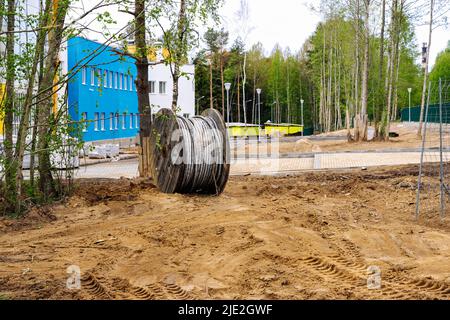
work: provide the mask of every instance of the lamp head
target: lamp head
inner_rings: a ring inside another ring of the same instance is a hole
[[[412,88],[408,88],[408,92],[411,93],[412,92]]]
[[[260,95],[262,91],[263,90],[259,88],[255,91],[257,91],[258,95]]]
[[[231,86],[231,83],[225,83],[224,85],[226,90],[230,90]]]

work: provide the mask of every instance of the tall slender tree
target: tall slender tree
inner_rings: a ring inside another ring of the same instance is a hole
[[[432,38],[434,18],[434,12],[435,0],[430,0],[430,12],[429,29],[428,50],[427,48],[426,60],[424,66],[424,77],[421,102],[421,107],[419,123],[419,128],[417,134],[420,139],[422,136],[422,131],[423,127],[424,115],[426,99],[427,87],[429,71],[429,63],[431,46],[432,42]]]
[[[6,202],[5,209],[8,213],[15,212],[18,201],[16,190],[16,181],[17,163],[14,159],[13,138],[13,126],[14,110],[16,71],[15,38],[16,8],[16,0],[8,0],[7,5],[7,24],[6,47],[6,76],[5,91],[6,97],[4,105],[4,141],[5,159],[4,163],[5,179],[5,194]]]
[[[370,0],[364,0],[364,44],[363,67],[362,72],[361,95],[361,103],[360,124],[359,129],[360,127],[359,140],[362,141],[366,141],[368,132],[368,92],[369,70],[369,58],[370,36],[370,29],[369,25],[370,17]]]
[[[65,29],[65,22],[70,3],[70,0],[61,0],[57,2],[53,2],[52,15],[52,23],[48,33],[48,53],[47,51],[44,67],[44,75],[39,87],[39,92],[46,92],[45,97],[38,105],[39,111],[38,124],[38,136],[39,188],[44,200],[47,200],[57,196],[57,190],[52,173],[52,166],[50,158],[51,151],[50,148],[51,137],[55,119],[52,113],[54,102],[53,98],[55,93],[55,83],[54,81],[58,74],[60,66],[59,54],[63,38],[63,33]]]

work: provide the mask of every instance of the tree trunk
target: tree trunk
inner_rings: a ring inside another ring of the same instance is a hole
[[[368,129],[368,115],[367,111],[368,101],[368,89],[369,67],[369,57],[370,35],[369,23],[370,7],[370,0],[364,0],[365,10],[365,21],[364,32],[365,30],[364,39],[364,51],[362,76],[361,91],[361,101],[360,128],[359,141],[367,141]]]
[[[32,107],[33,93],[36,80],[36,75],[38,72],[38,68],[40,61],[43,57],[45,48],[45,42],[47,31],[46,26],[50,25],[51,0],[46,0],[44,11],[40,13],[39,31],[38,33],[35,50],[28,81],[28,86],[23,107],[20,123],[18,131],[15,157],[18,169],[16,173],[16,179],[17,193],[20,200],[22,193],[22,182],[23,178],[22,173],[23,160],[25,151],[26,139],[30,122],[30,116]]]
[[[331,35],[330,48],[329,58],[328,67],[328,76],[327,97],[327,107],[326,122],[327,132],[331,132],[331,122],[332,102],[332,68],[333,62],[332,47],[331,49],[332,43],[332,37]]]
[[[146,42],[146,13],[145,9],[146,5],[146,0],[135,0],[135,10],[134,14],[135,18],[135,36],[136,46],[135,63],[137,70],[136,84],[138,100],[138,109],[140,116],[140,129],[139,136],[140,142],[139,165],[139,169],[140,177],[147,178],[151,177],[150,166],[150,142],[152,118],[151,111],[149,91],[149,72],[148,68],[149,64],[147,54],[148,52]]]
[[[384,129],[384,138],[386,141],[389,140],[390,136],[390,121],[392,110],[393,87],[393,83],[395,64],[396,50],[396,46],[394,38],[392,41],[391,56],[389,59],[388,78],[387,94],[386,115],[386,126]]]
[[[393,94],[394,98],[393,105],[393,112],[391,117],[391,121],[395,121],[397,119],[398,107],[398,88],[399,70],[400,66],[401,56],[399,49],[397,49],[397,59],[395,80]]]
[[[180,67],[185,56],[184,52],[185,44],[186,38],[185,40],[186,11],[186,0],[180,0],[180,9],[177,24],[177,42],[176,46],[177,48],[176,52],[172,53],[175,57],[173,62],[174,66],[171,68],[172,72],[173,83],[172,106],[172,110],[176,115],[178,107],[179,87],[180,71]]]
[[[36,149],[37,145],[38,127],[39,107],[35,105],[34,108],[33,128],[32,133],[32,139],[30,157],[30,185],[35,192],[35,177]],[[38,88],[40,88],[43,80],[44,70],[44,52],[42,52],[42,56],[40,58],[39,75],[38,84]]]
[[[4,134],[5,138],[4,142],[5,162],[4,160],[5,180],[5,205],[4,210],[10,215],[16,212],[16,207],[18,203],[18,196],[16,192],[16,183],[15,179],[17,170],[17,163],[14,159],[13,150],[13,124],[14,114],[15,86],[16,59],[14,50],[15,44],[15,37],[14,33],[15,29],[16,16],[16,12],[15,0],[8,0],[7,13],[7,29],[8,33],[6,39],[6,95],[4,106]]]
[[[379,98],[378,97],[384,97],[384,93],[382,81],[383,77],[384,69],[384,40],[386,12],[386,0],[382,0],[382,18],[381,22],[380,41],[379,69],[378,80],[378,91],[376,102],[375,111],[374,109],[375,115],[374,119],[375,123],[375,130],[374,139],[378,139],[380,134],[379,131],[379,123],[381,119],[381,112],[380,108],[384,100]]]
[[[173,67],[173,73],[172,78],[173,82],[172,99],[172,110],[176,115],[178,111],[178,104],[179,90],[180,68],[176,62]]]
[[[5,6],[5,0],[0,0],[0,30],[3,30],[3,21]]]
[[[242,85],[243,97],[243,109],[244,123],[247,124],[247,112],[246,107],[247,103],[246,98],[246,88],[247,76],[246,72],[247,56],[247,52],[244,53],[243,73],[243,81]]]
[[[45,63],[45,70],[44,75],[39,92],[45,92],[46,98],[39,103],[38,132],[38,146],[39,178],[39,189],[45,201],[57,195],[57,192],[52,174],[52,168],[50,158],[51,150],[49,150],[52,130],[52,119],[51,114],[53,107],[54,80],[57,75],[60,64],[59,58],[59,54],[62,41],[65,21],[69,5],[68,1],[56,4],[54,1],[53,6],[53,24],[48,34],[48,50]]]
[[[209,65],[209,71],[210,89],[210,107],[212,110],[214,106],[213,91],[213,73],[212,60],[212,56]]]
[[[239,123],[241,121],[240,110],[240,80],[241,64],[239,64],[239,69],[237,77],[237,115],[238,119],[237,122]]]
[[[224,55],[223,49],[221,49],[220,56],[220,66],[221,84],[222,103],[222,115],[225,120],[225,92],[224,83],[224,68],[223,53]]]
[[[287,123],[291,123],[290,114],[290,78],[289,61],[289,56],[287,60],[286,59],[287,75],[287,86],[286,90],[287,98]]]
[[[421,138],[422,136],[423,123],[424,119],[424,114],[426,97],[427,89],[427,85],[429,70],[429,65],[430,51],[432,39],[433,23],[434,8],[435,0],[429,0],[431,1],[430,6],[430,13],[429,34],[428,49],[426,57],[426,61],[424,69],[424,78],[422,94],[421,105],[421,109],[419,123],[419,127],[417,135]]]
[[[253,81],[253,93],[252,110],[252,124],[256,124],[257,122],[256,115],[255,117],[256,107],[256,71],[256,67],[254,68]]]
[[[389,61],[389,65],[387,79],[387,94],[386,119],[386,125],[384,131],[384,136],[385,140],[389,140],[390,136],[390,129],[391,119],[394,112],[393,105],[394,94],[396,83],[396,79],[395,79],[397,63],[399,62],[398,58],[400,46],[400,41],[401,23],[403,8],[403,1],[400,1],[400,8],[399,5],[399,1],[395,0],[393,4],[391,35],[391,45]]]
[[[355,50],[355,68],[354,89],[354,93],[353,95],[354,99],[355,121],[355,138],[354,136],[355,141],[360,141],[360,125],[359,104],[358,105],[359,97],[359,77],[360,69],[359,71],[360,55],[360,0],[356,0],[356,30],[355,34],[356,36],[355,43],[356,41]]]
[[[326,66],[326,31],[324,28],[323,33],[323,42],[322,55],[321,74],[320,91],[319,122],[320,130],[323,132],[327,131],[326,130],[326,116],[325,118],[327,101],[325,89],[326,91],[326,70],[325,72]]]

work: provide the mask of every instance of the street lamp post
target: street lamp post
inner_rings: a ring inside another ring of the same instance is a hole
[[[305,100],[301,99],[301,117],[302,133],[302,137],[304,134],[304,101]]]
[[[231,83],[225,83],[224,85],[227,92],[227,123],[230,123],[230,105],[229,96],[229,92],[231,88]]]
[[[408,88],[409,98],[409,121],[411,124],[411,98],[412,88]]]
[[[261,125],[261,97],[262,89],[257,89],[258,99],[258,124]]]
[[[260,141],[261,123],[261,97],[262,89],[258,88],[257,90],[258,98],[258,123],[259,127],[258,132],[258,141]]]
[[[206,97],[204,96],[203,96],[197,99],[197,115],[200,115],[200,106],[199,104],[200,100],[204,99]]]

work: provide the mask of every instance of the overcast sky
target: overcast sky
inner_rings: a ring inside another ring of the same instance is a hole
[[[290,47],[292,53],[301,48],[305,41],[314,31],[321,18],[319,15],[311,11],[306,5],[306,1],[316,5],[320,3],[320,0],[248,0],[249,8],[249,15],[248,24],[252,29],[246,41],[247,48],[258,42],[262,42],[267,53],[269,55],[276,43],[280,44],[283,48]],[[225,0],[225,5],[220,11],[223,26],[230,32],[230,46],[241,31],[237,23],[236,14],[239,8],[240,0]],[[433,65],[436,57],[438,53],[445,49],[450,38],[450,29],[441,28],[434,30],[431,54],[431,64]],[[428,28],[424,26],[416,29],[416,41],[419,52],[423,42],[428,42]],[[131,19],[129,15],[116,12],[112,12],[113,17],[118,21],[118,25],[111,29],[113,30],[122,27]],[[93,3],[89,0],[79,0],[87,7]],[[88,34],[89,38],[98,39],[99,34]],[[446,14],[450,22],[450,11]],[[113,11],[110,7],[107,11]]]

